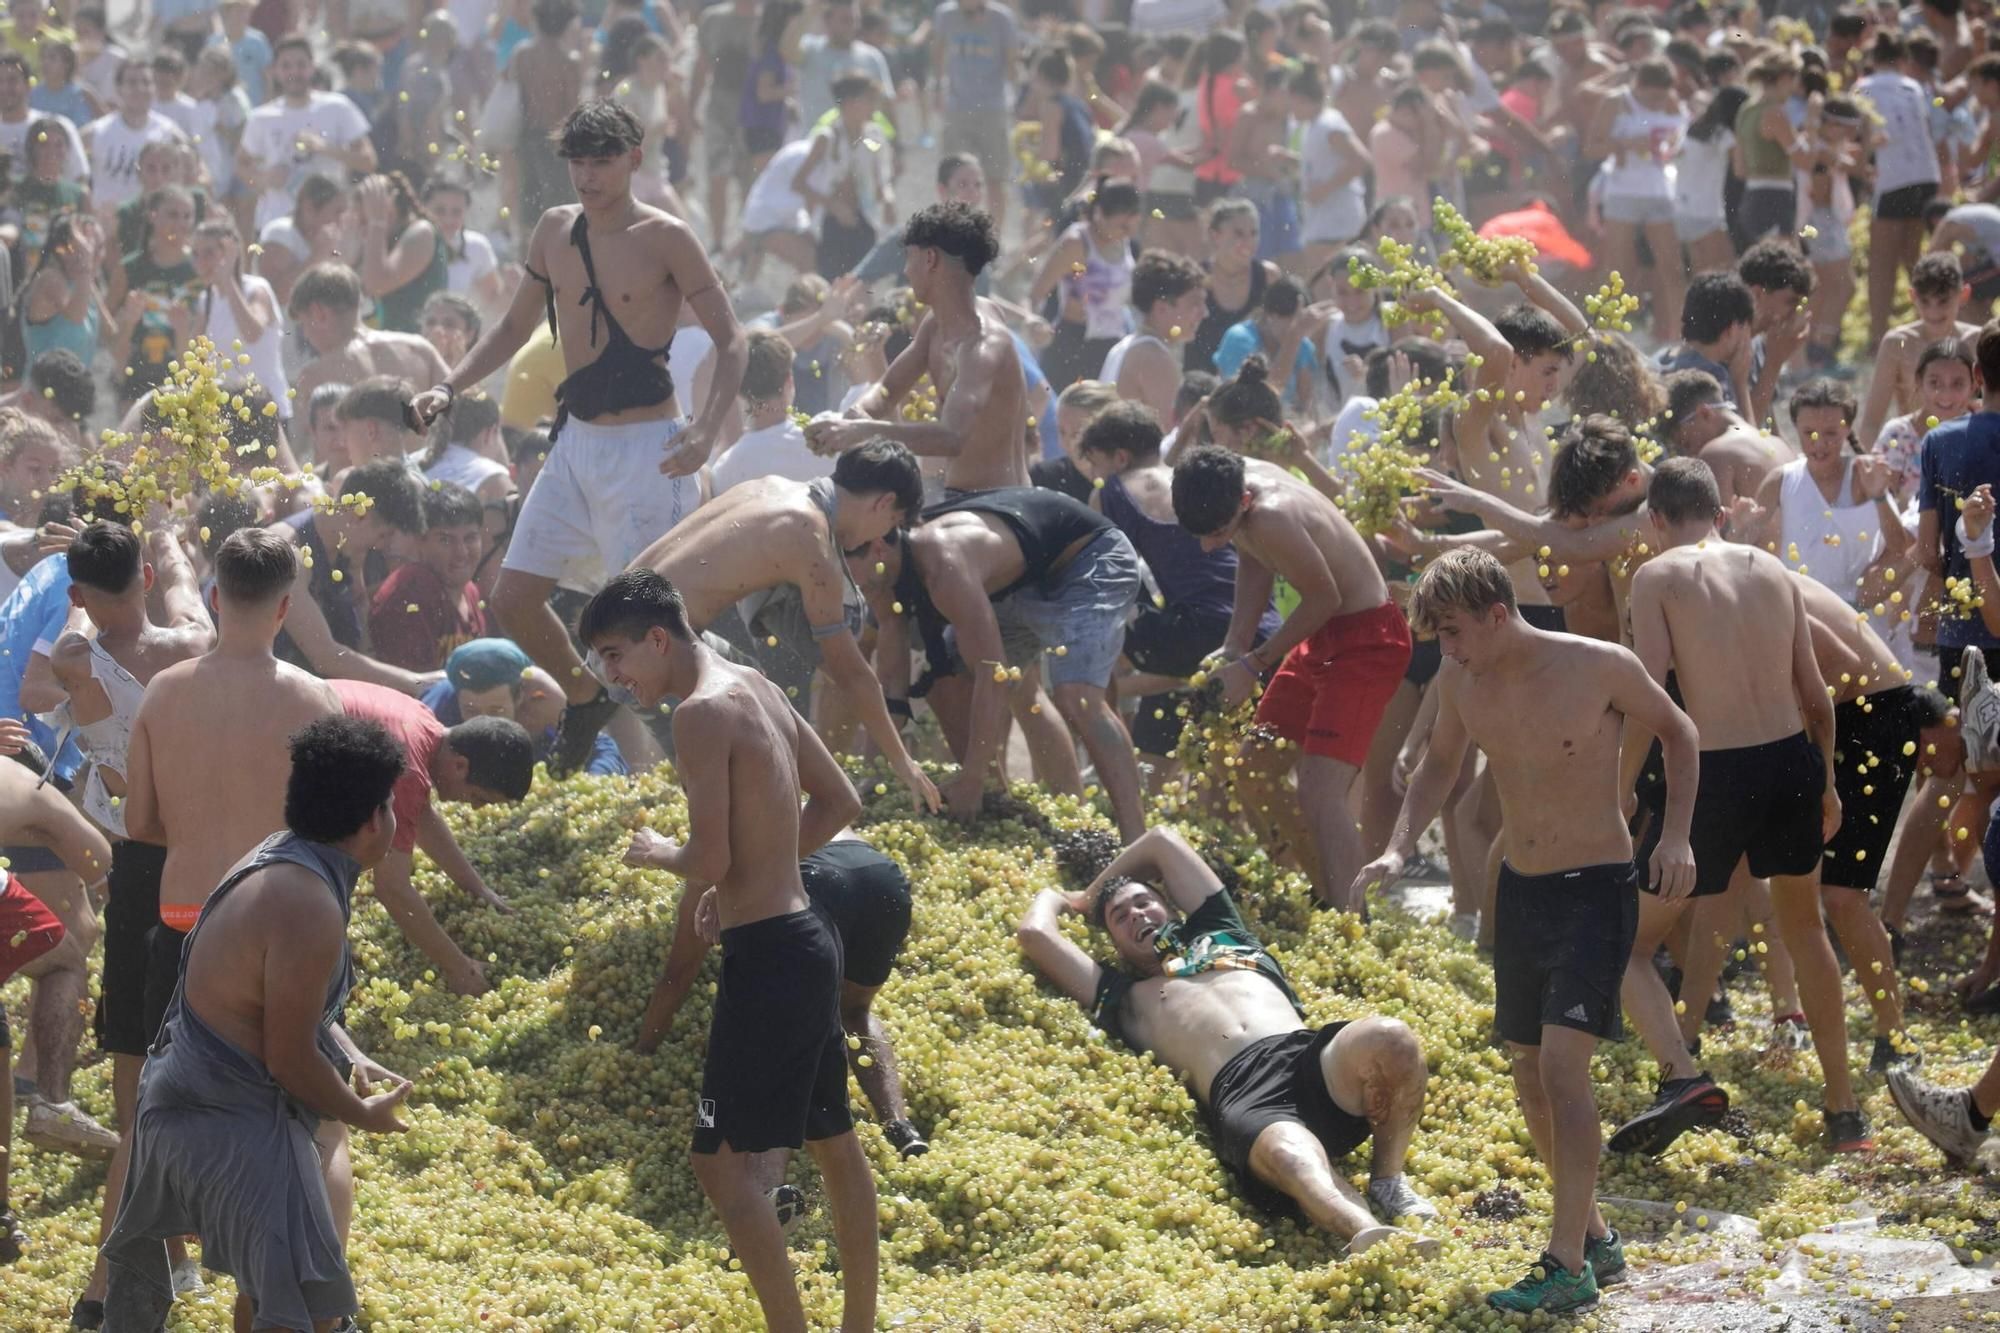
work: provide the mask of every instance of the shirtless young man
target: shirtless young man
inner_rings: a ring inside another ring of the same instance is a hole
[[[1122,832],[1132,838],[1144,829],[1143,795],[1131,736],[1109,698],[1108,686],[1125,637],[1125,621],[1140,592],[1139,560],[1128,538],[1101,514],[1059,492],[1039,487],[1004,487],[961,496],[930,509],[928,520],[898,541],[878,540],[849,558],[875,609],[878,624],[877,659],[890,698],[907,696],[912,626],[921,641],[933,678],[970,675],[969,720],[940,713],[962,764],[960,775],[943,789],[946,804],[961,819],[978,815],[989,771],[1001,755],[1008,703],[1037,688],[1044,661],[1058,712],[1083,740]],[[1069,734],[1057,724],[1052,742],[1041,729],[1023,727],[1043,781],[1057,790],[1080,795],[1084,787]]]
[[[944,457],[946,497],[995,488],[1025,486],[1029,481],[1023,444],[1026,386],[1015,341],[995,310],[973,295],[974,279],[999,254],[999,240],[988,214],[961,203],[931,205],[912,216],[904,227],[905,272],[914,301],[927,310],[909,346],[894,361],[883,380],[853,405],[844,418],[824,414],[806,427],[807,442],[820,454],[840,453],[879,437],[898,441],[920,457]],[[900,406],[923,375],[928,374],[938,405],[935,422],[902,421]]]
[[[1665,443],[1678,455],[1701,458],[1715,476],[1724,512],[1727,516],[1738,497],[1756,497],[1767,475],[1797,456],[1781,436],[1760,431],[1725,401],[1721,384],[1704,370],[1683,370],[1669,373],[1664,380],[1667,396]]]
[[[104,961],[96,1020],[97,1045],[113,1056],[113,1094],[119,1125],[127,1130],[134,1122],[140,1072],[156,1032],[145,1027],[150,932],[157,927],[164,848],[127,837],[124,809],[128,739],[146,684],[164,668],[207,652],[214,642],[214,625],[201,602],[197,580],[170,524],[152,525],[143,539],[121,524],[99,521],[82,528],[69,546],[70,601],[88,616],[96,638],[72,631],[58,639],[50,658],[55,677],[68,697],[61,711],[91,765],[82,795],[83,810],[114,839],[104,923]],[[124,1134],[107,1174],[100,1240],[110,1230],[129,1155],[130,1135]],[[92,1313],[100,1317],[107,1273],[100,1259],[73,1317],[93,1328]],[[166,623],[156,624],[148,614],[149,593],[160,600]]]
[[[773,1333],[805,1333],[806,1323],[779,1222],[753,1170],[757,1153],[806,1144],[818,1167],[831,1205],[844,1289],[842,1333],[869,1333],[874,1328],[879,1275],[876,1186],[847,1108],[845,1045],[840,1023],[840,949],[826,919],[811,909],[798,859],[819,849],[860,811],[859,797],[824,745],[772,682],[711,653],[693,632],[677,591],[651,570],[629,570],[612,578],[579,615],[579,637],[600,657],[608,680],[633,692],[643,708],[678,697],[671,719],[687,802],[688,835],[684,843],[634,836],[648,864],[680,875],[692,886],[715,886],[723,959],[692,1143],[693,1171],[719,1215]]]
[[[1258,747],[1242,804],[1267,849],[1296,855],[1322,904],[1365,914],[1366,902],[1352,887],[1365,853],[1347,800],[1380,721],[1408,666],[1413,643],[1404,616],[1392,600],[1369,547],[1335,504],[1279,467],[1246,459],[1229,446],[1268,426],[1277,396],[1261,381],[1251,385],[1271,400],[1247,422],[1238,418],[1237,383],[1217,395],[1208,412],[1218,443],[1189,450],[1174,467],[1172,498],[1176,518],[1209,551],[1233,544],[1237,554],[1234,612],[1219,655],[1224,702],[1233,708],[1251,695],[1262,678],[1271,677],[1257,708],[1257,719],[1290,744]],[[1299,603],[1262,645],[1251,646],[1278,576],[1299,594]],[[1297,758],[1296,798],[1283,780]]]
[[[397,1111],[412,1085],[362,1055],[337,1022],[355,978],[346,935],[356,880],[385,853],[396,827],[390,798],[405,757],[382,729],[350,719],[324,716],[270,746],[285,757],[282,830],[262,840],[219,878],[189,942],[186,969],[142,1081],[132,1156],[115,1226],[103,1250],[110,1269],[105,1327],[116,1332],[163,1327],[173,1299],[163,1240],[190,1232],[201,1238],[203,1265],[236,1278],[236,1328],[330,1332],[359,1308],[346,1263],[341,1194],[350,1190],[346,1126],[384,1133],[406,1129]]]
[[[1968,292],[1957,255],[1947,252],[1925,254],[1910,270],[1910,283],[1917,321],[1893,328],[1881,339],[1869,391],[1858,421],[1855,439],[1873,442],[1894,411],[1914,411],[1920,403],[1915,366],[1925,347],[1946,338],[1957,338],[1972,346],[1978,339],[1981,327],[1958,318]]]
[[[640,552],[702,503],[699,470],[711,460],[740,389],[748,343],[701,244],[686,223],[632,198],[632,178],[642,163],[642,127],[622,105],[602,99],[583,102],[562,121],[559,147],[580,203],[550,209],[538,220],[526,251],[526,273],[509,307],[451,373],[414,400],[413,413],[426,426],[464,392],[507,364],[545,317],[563,354],[567,377],[559,388],[554,446],[523,503],[492,600],[504,631],[562,684],[569,704],[551,769],[564,773],[579,768],[618,705],[587,671],[548,598],[570,567],[595,558],[607,572],[626,569]],[[716,346],[707,398],[690,421],[665,357],[685,303]]]
[[[1554,1180],[1554,1216],[1549,1246],[1526,1279],[1487,1298],[1502,1311],[1562,1313],[1595,1302],[1601,1282],[1621,1278],[1625,1257],[1593,1201],[1601,1140],[1589,1065],[1597,1041],[1621,1035],[1620,990],[1641,913],[1632,841],[1617,796],[1622,728],[1661,736],[1669,791],[1666,826],[1645,880],[1664,901],[1680,901],[1694,885],[1695,863],[1688,839],[1698,761],[1695,727],[1626,648],[1536,629],[1518,614],[1509,577],[1493,555],[1459,549],[1428,565],[1412,594],[1412,618],[1436,632],[1446,658],[1437,678],[1438,709],[1428,748],[1409,785],[1389,850],[1357,875],[1353,895],[1394,878],[1416,853],[1418,838],[1442,808],[1472,743],[1487,755],[1502,806],[1505,855],[1496,896],[1495,1025],[1510,1051],[1516,1088],[1534,1141]]]
[[[728,616],[739,616],[745,635],[754,616],[780,643],[777,649],[814,658],[862,721],[873,741],[922,808],[937,809],[938,791],[907,753],[883,692],[855,637],[860,621],[861,597],[846,563],[846,553],[872,544],[919,515],[923,482],[914,457],[901,445],[879,439],[840,456],[829,479],[806,483],[775,476],[738,484],[714,499],[638,555],[632,567],[653,571],[680,591],[690,623],[698,633]],[[749,599],[762,595],[765,602],[753,613]],[[811,700],[798,700],[804,712]]]
[[[1042,889],[1016,931],[1024,953],[1059,991],[1086,1009],[1099,1027],[1165,1064],[1190,1087],[1208,1124],[1215,1150],[1254,1204],[1277,1213],[1288,1199],[1308,1221],[1345,1241],[1350,1256],[1403,1232],[1392,1224],[1401,1217],[1434,1218],[1437,1210],[1406,1183],[1403,1164],[1422,1111],[1427,1071],[1416,1035],[1399,1020],[1374,1016],[1312,1028],[1284,970],[1252,933],[1216,874],[1177,832],[1162,825],[1134,840],[1079,894]],[[1066,937],[1059,923],[1068,911],[1106,928],[1123,967],[1103,968]],[[1356,1192],[1335,1163],[1371,1137],[1370,1179],[1365,1196]],[[1437,1241],[1421,1238],[1419,1253],[1435,1253]]]
[[[1812,625],[1797,578],[1770,552],[1721,540],[1714,527],[1720,513],[1713,476],[1699,459],[1663,461],[1648,484],[1647,511],[1659,552],[1633,575],[1629,612],[1635,650],[1655,679],[1665,682],[1670,669],[1702,740],[1701,779],[1692,828],[1697,868],[1696,899],[1725,893],[1740,861],[1758,878],[1769,877],[1779,933],[1793,961],[1802,1006],[1824,1071],[1827,1140],[1836,1151],[1866,1151],[1873,1145],[1851,1083],[1841,973],[1825,931],[1819,886],[1823,852],[1843,820],[1834,771],[1836,713],[1815,656]],[[1664,1077],[1657,1102],[1613,1135],[1612,1150],[1661,1152],[1685,1127],[1714,1120],[1726,1102],[1711,1080],[1694,1069],[1666,987],[1650,960],[1688,901],[1645,899],[1625,997]],[[1682,992],[1695,997],[1711,994],[1723,959],[1711,930],[1692,931]],[[1647,737],[1636,730],[1625,756],[1619,789],[1630,793],[1645,760]]]
[[[315,355],[301,370],[294,385],[298,404],[310,403],[313,393],[324,384],[354,385],[374,376],[390,375],[415,385],[438,379],[447,369],[436,349],[422,336],[367,328],[360,323],[363,288],[358,274],[344,264],[330,262],[314,265],[297,278],[288,305],[289,316]]]

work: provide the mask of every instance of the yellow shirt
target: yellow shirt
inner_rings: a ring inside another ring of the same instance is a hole
[[[21,55],[39,78],[39,46],[44,39],[51,39],[67,43],[74,47],[74,34],[70,29],[46,22],[39,25],[33,37],[19,36],[12,21],[0,22],[0,39],[8,49]]]
[[[501,416],[504,426],[522,430],[534,429],[541,421],[553,419],[557,410],[555,391],[566,376],[565,360],[546,323],[540,323],[534,334],[513,357],[506,372],[506,382],[501,399]]]

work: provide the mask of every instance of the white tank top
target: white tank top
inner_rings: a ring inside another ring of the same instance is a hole
[[[1674,191],[1673,176],[1668,162],[1678,150],[1689,121],[1683,112],[1648,110],[1627,91],[1611,132],[1614,139],[1650,138],[1654,146],[1651,150],[1626,151],[1607,164],[1605,184],[1606,197],[1657,199],[1672,199]]]
[[[75,727],[74,738],[79,748],[91,762],[82,800],[84,811],[106,831],[122,837],[125,833],[122,803],[116,805],[100,774],[107,769],[123,778],[132,729],[145,687],[94,641],[90,645],[92,675],[104,689],[111,707],[110,714],[94,723]],[[74,725],[67,701],[56,712],[63,726]]]
[[[222,380],[233,388],[253,379],[277,405],[279,420],[290,419],[292,406],[287,394],[289,383],[283,363],[282,350],[284,336],[283,311],[270,284],[262,277],[246,273],[241,279],[246,295],[260,291],[274,316],[254,343],[244,338],[227,296],[214,286],[209,288],[203,298],[208,314],[208,335],[226,369]],[[238,356],[248,356],[248,364],[239,364]]]
[[[1149,343],[1171,351],[1165,341],[1149,333],[1140,332],[1126,335],[1113,346],[1107,355],[1098,378],[1113,385],[1117,383],[1124,359],[1134,347]]]
[[[1794,570],[1801,568],[1851,605],[1857,603],[1859,584],[1866,570],[1882,551],[1881,523],[1872,502],[1853,503],[1851,463],[1834,504],[1828,504],[1801,457],[1781,468],[1781,557]]]
[[[1134,261],[1128,245],[1120,243],[1109,257],[1097,248],[1087,223],[1078,223],[1073,232],[1082,239],[1087,254],[1083,274],[1064,277],[1065,299],[1083,304],[1085,308],[1085,338],[1090,339],[1120,339],[1131,330],[1129,306]]]

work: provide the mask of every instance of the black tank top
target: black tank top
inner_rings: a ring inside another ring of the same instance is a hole
[[[1211,291],[1207,296],[1207,311],[1187,345],[1184,355],[1184,371],[1216,372],[1214,357],[1224,336],[1229,328],[1249,317],[1260,305],[1267,283],[1266,267],[1262,261],[1253,261],[1249,289],[1244,305],[1233,311],[1222,309],[1217,304]]]
[[[1097,536],[1113,527],[1109,520],[1084,504],[1057,491],[1038,487],[1008,487],[975,493],[938,504],[923,512],[926,520],[957,512],[993,515],[1003,520],[1014,534],[1021,549],[1025,569],[1017,580],[992,596],[996,601],[1026,586],[1045,582],[1062,556],[1078,539]]]
[[[591,347],[597,346],[600,320],[606,331],[605,349],[594,361],[570,374],[556,389],[557,415],[549,436],[553,442],[571,413],[587,421],[605,415],[666,402],[675,392],[666,361],[671,342],[656,349],[642,348],[631,339],[613,315],[600,290],[589,243],[587,219],[580,211],[571,228],[569,242],[578,249],[588,283],[578,302],[591,308]],[[551,336],[558,336],[553,286],[547,277],[526,267],[528,275],[544,285]]]

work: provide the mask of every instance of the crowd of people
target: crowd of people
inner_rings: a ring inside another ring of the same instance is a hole
[[[921,884],[849,829],[862,804],[839,754],[880,762],[920,813],[975,820],[1007,778],[1098,802],[1118,843],[1018,923],[1025,961],[1104,1029],[1182,1076],[1244,1192],[1360,1252],[1389,1240],[1429,1254],[1436,1210],[1402,1175],[1424,1101],[1425,1053],[1391,1017],[1317,1025],[1209,862],[1161,813],[1188,806],[1236,823],[1327,910],[1366,916],[1441,830],[1455,929],[1492,956],[1496,1028],[1554,1198],[1547,1249],[1495,1309],[1577,1311],[1626,1274],[1621,1240],[1597,1207],[1592,1050],[1632,1024],[1659,1068],[1658,1099],[1609,1138],[1611,1151],[1657,1154],[1731,1105],[1700,1062],[1703,1025],[1735,1021],[1720,979],[1732,941],[1755,939],[1774,1045],[1817,1051],[1827,1146],[1869,1152],[1859,1078],[1884,1076],[1900,1112],[1958,1162],[1975,1154],[2000,1103],[2000,1062],[1971,1090],[1927,1082],[1904,1026],[1898,970],[1915,888],[1970,916],[1972,854],[2000,858],[1995,485],[2000,483],[2000,69],[1984,0],[1848,7],[1754,6],[1212,0],[453,1],[174,0],[115,24],[93,6],[12,0],[0,29],[0,751],[0,976],[31,980],[24,1041],[0,1046],[0,1263],[35,1243],[6,1198],[7,1136],[108,1161],[101,1254],[71,1324],[150,1333],[206,1267],[236,1279],[239,1328],[351,1327],[349,1128],[393,1134],[412,1084],[361,1052],[341,1025],[354,974],[345,931],[361,876],[447,988],[470,997],[493,984],[415,887],[416,851],[471,899],[504,913],[437,804],[521,802],[537,770],[616,776],[671,760],[687,793],[687,835],[635,832],[627,860],[684,881],[673,941],[636,1040],[658,1047],[718,943],[723,957],[691,1158],[773,1330],[805,1327],[784,1234],[802,1204],[786,1154],[807,1147],[826,1184],[851,1332],[875,1327],[876,1187],[847,1102],[850,1071],[897,1153],[927,1152],[871,1000],[893,974]],[[157,504],[147,481],[184,436],[175,396],[196,362],[223,385],[231,468]],[[1369,451],[1385,439],[1426,465],[1388,522],[1359,510]],[[93,969],[112,1104],[86,1108],[73,1090]],[[1971,1012],[2000,1012],[2000,933],[1965,986]],[[1530,242],[1534,261],[1464,264],[1465,233]],[[1876,1025],[1865,1062],[1848,1051],[1846,966]],[[1614,273],[1636,299],[1608,320],[1584,294]],[[1370,1143],[1365,1190],[1342,1161]]]

